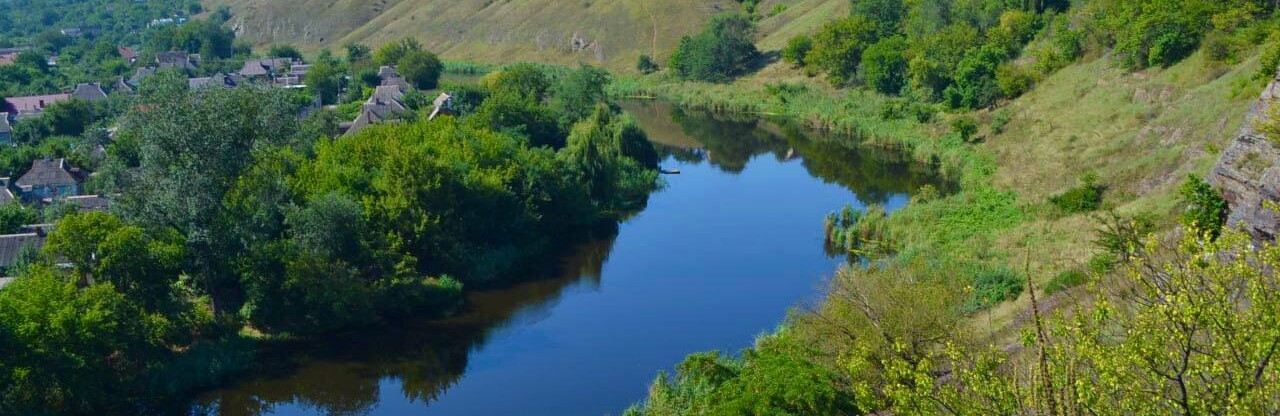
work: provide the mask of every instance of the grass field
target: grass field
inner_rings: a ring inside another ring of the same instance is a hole
[[[262,0],[205,0],[207,10],[229,5],[233,13],[231,24],[239,30],[239,36],[262,46],[274,43],[292,43],[310,51],[322,48],[340,49],[346,42],[360,42],[375,46],[402,37],[415,37],[430,49],[449,59],[494,62],[530,61],[568,65],[584,62],[606,66],[616,71],[632,71],[640,54],[652,54],[663,62],[682,36],[696,32],[707,18],[719,12],[741,10],[734,0],[570,0],[310,0],[284,1]],[[831,19],[847,14],[848,0],[767,0],[758,7],[764,12],[783,4],[780,13],[761,17],[761,48],[779,49],[790,36],[812,30]],[[600,47],[571,51],[570,42],[575,35]]]

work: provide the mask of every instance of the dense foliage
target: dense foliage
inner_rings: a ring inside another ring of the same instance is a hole
[[[304,91],[264,87],[189,89],[184,73],[163,71],[145,80],[137,97],[129,100],[115,140],[110,142],[96,182],[114,196],[112,211],[62,216],[42,251],[9,271],[21,277],[0,293],[0,342],[10,354],[0,361],[0,414],[75,414],[154,406],[247,366],[239,329],[269,337],[296,338],[413,315],[427,317],[449,313],[459,305],[463,284],[487,286],[535,269],[544,255],[642,206],[657,182],[656,154],[634,122],[606,102],[602,86],[610,80],[605,72],[588,66],[556,78],[529,64],[494,74],[486,87],[462,91],[459,117],[409,117],[402,123],[373,126],[353,136],[336,138],[336,123],[325,110],[300,118],[309,98]],[[44,114],[53,134],[80,134],[99,114],[73,100]],[[82,143],[39,135],[9,155],[68,152]],[[0,209],[0,224],[10,230],[35,221],[35,213],[17,204]],[[338,60],[322,56],[312,72],[325,79],[337,78]],[[401,43],[400,62],[425,53]],[[224,357],[225,365],[193,364],[200,357]]]
[[[754,44],[755,23],[747,16],[737,13],[723,13],[711,18],[699,34],[682,38],[679,45],[672,55],[668,64],[683,79],[711,82],[725,82],[747,72],[758,58],[760,53]]]

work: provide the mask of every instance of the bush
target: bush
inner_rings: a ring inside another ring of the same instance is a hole
[[[813,38],[813,48],[806,58],[806,64],[826,73],[833,85],[841,86],[852,80],[860,63],[863,51],[874,42],[877,28],[875,24],[863,16],[855,15],[848,18],[831,22],[822,28]]]
[[[1051,279],[1044,287],[1044,294],[1051,295],[1079,285],[1085,282],[1088,279],[1086,273],[1078,269],[1070,269],[1061,272]]]
[[[1021,294],[1024,288],[1023,277],[1009,269],[1003,268],[984,268],[976,273],[973,277],[972,284],[973,293],[970,299],[965,305],[963,309],[969,312],[973,312],[985,309],[1005,301],[1014,299]]]
[[[1057,207],[1067,213],[1077,213],[1094,211],[1101,207],[1104,192],[1106,187],[1098,184],[1098,178],[1096,174],[1090,173],[1082,177],[1080,186],[1071,189],[1063,193],[1050,197],[1050,202]]]
[[[905,84],[908,61],[904,53],[908,49],[909,45],[906,39],[899,37],[895,37],[882,40],[868,47],[863,53],[861,59],[862,70],[867,84],[879,93],[894,95],[898,94]]]
[[[1220,234],[1229,212],[1228,204],[1219,192],[1202,179],[1194,176],[1189,176],[1179,189],[1182,200],[1186,207],[1182,216],[1182,223],[1197,234],[1206,235],[1211,239],[1216,239]]]
[[[996,71],[996,84],[1003,96],[1009,98],[1016,98],[1027,92],[1032,88],[1034,81],[1034,76],[1032,72],[1019,65],[1012,63],[1006,63],[999,66]]]
[[[978,126],[976,120],[969,116],[961,116],[953,120],[951,124],[952,131],[959,135],[962,140],[966,142],[971,142],[978,131]]]
[[[656,72],[660,69],[659,67],[652,59],[649,55],[641,55],[638,59],[636,69],[643,74],[648,74]]]
[[[751,63],[759,57],[759,52],[753,43],[755,28],[754,23],[748,16],[738,13],[722,13],[709,20],[703,30],[698,35],[684,37],[670,59],[669,64],[682,79],[710,82],[726,82],[749,71]]]
[[[1272,79],[1277,76],[1277,71],[1280,70],[1280,36],[1272,35],[1271,39],[1266,43],[1261,52],[1259,60],[1258,77],[1264,79]]]
[[[787,44],[781,52],[781,58],[796,67],[802,67],[806,65],[806,59],[813,47],[813,43],[812,38],[806,35],[799,35],[789,39]]]

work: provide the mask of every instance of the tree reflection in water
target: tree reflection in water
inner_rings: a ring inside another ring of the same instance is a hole
[[[608,237],[565,249],[569,254],[555,261],[555,267],[531,268],[554,271],[548,276],[535,276],[505,288],[472,292],[468,296],[468,309],[451,318],[430,322],[400,322],[389,326],[344,334],[267,353],[260,361],[271,366],[260,369],[256,377],[200,398],[189,410],[195,414],[247,416],[280,412],[287,407],[302,411],[293,413],[347,415],[397,411],[378,407],[395,395],[422,406],[437,401],[463,379],[473,352],[480,351],[506,329],[529,326],[548,317],[569,287],[600,290],[602,270],[613,250],[617,229],[607,232]],[[894,151],[850,144],[853,140],[821,139],[795,123],[714,117],[706,113],[676,110],[664,102],[628,102],[622,107],[634,116],[664,156],[686,163],[706,163],[719,171],[737,175],[755,158],[771,156],[782,163],[800,163],[810,176],[848,188],[864,205],[886,204],[927,184],[945,190],[928,166],[919,166]],[[815,229],[822,219],[814,216]]]

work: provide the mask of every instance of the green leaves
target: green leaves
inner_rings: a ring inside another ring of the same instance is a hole
[[[751,63],[759,58],[759,52],[754,44],[754,24],[748,16],[738,13],[723,13],[713,17],[705,25],[702,31],[697,35],[684,37],[670,59],[669,64],[682,79],[710,82],[726,82],[748,71]]]

